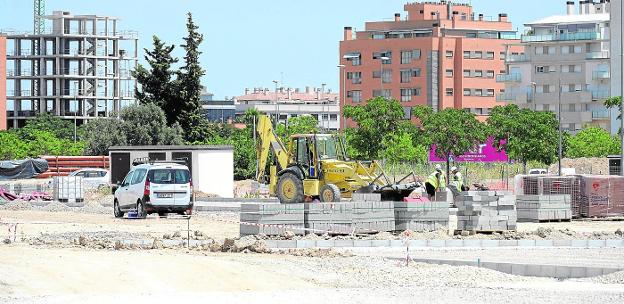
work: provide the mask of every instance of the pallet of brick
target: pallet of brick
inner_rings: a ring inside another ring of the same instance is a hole
[[[516,177],[515,193],[518,195],[571,195],[571,207],[573,217],[580,217],[581,196],[580,185],[580,176],[559,176],[537,175],[524,175]]]
[[[611,208],[609,202],[609,176],[583,175],[581,178],[581,215],[584,217],[605,217],[611,215]]]
[[[457,207],[457,229],[461,231],[488,232],[516,230],[517,224],[516,197],[509,191],[465,191],[456,198],[455,203]]]
[[[245,203],[241,205],[240,222],[240,236],[262,234],[270,236],[281,235],[286,231],[291,231],[298,235],[303,235],[304,231],[300,228],[304,228],[304,204],[290,204],[268,203]]]
[[[518,195],[516,199],[517,217],[519,222],[537,222],[560,221],[568,221],[572,219],[571,195]]]
[[[620,216],[624,214],[624,177],[620,176],[610,176],[609,181],[609,202],[612,208],[613,213]]]
[[[389,232],[395,230],[395,226],[394,201],[371,201],[367,202],[353,202],[353,232],[358,233]]]
[[[447,228],[449,223],[449,208],[447,202],[394,202],[395,226],[395,231],[402,231],[409,230],[421,232],[428,231],[434,231]]]

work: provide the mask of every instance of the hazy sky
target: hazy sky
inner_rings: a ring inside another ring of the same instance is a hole
[[[151,47],[151,36],[156,35],[169,43],[180,44],[185,33],[185,13],[191,11],[205,38],[202,48],[201,62],[206,71],[203,82],[216,97],[241,95],[246,87],[274,87],[272,80],[283,80],[285,86],[297,87],[326,85],[334,90],[338,90],[338,43],[342,38],[344,25],[363,30],[365,21],[391,20],[394,13],[399,12],[404,16],[403,7],[407,0],[231,0],[227,1],[199,0],[47,0],[45,12],[49,14],[54,10],[68,10],[75,14],[92,14],[118,16],[122,19],[120,28],[139,31],[140,48]],[[465,2],[472,2],[476,12],[494,17],[501,13],[508,13],[514,27],[522,31],[523,23],[551,15],[565,13],[565,0],[474,0]],[[0,29],[32,30],[32,0],[0,0]],[[177,48],[176,55],[181,56],[181,49]]]

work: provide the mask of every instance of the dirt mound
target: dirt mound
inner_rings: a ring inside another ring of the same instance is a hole
[[[609,174],[608,167],[608,158],[579,158],[575,159],[564,158],[562,161],[562,168],[572,168],[576,169],[576,174],[586,174],[605,175]],[[558,173],[558,164],[554,164],[549,167],[549,173]]]

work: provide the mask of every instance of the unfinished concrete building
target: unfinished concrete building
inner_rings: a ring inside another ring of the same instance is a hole
[[[39,34],[25,33],[7,33],[7,120],[9,129],[23,127],[28,120],[41,113],[47,113],[74,121],[78,126],[90,119],[113,116],[124,107],[135,103],[134,94],[136,83],[130,72],[136,68],[138,53],[138,34],[133,31],[121,31],[118,26],[118,19],[114,17],[90,15],[72,15],[68,12],[56,11],[51,15],[44,17],[46,21],[46,30]]]

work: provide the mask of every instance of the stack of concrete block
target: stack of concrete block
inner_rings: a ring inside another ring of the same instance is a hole
[[[379,231],[380,232],[387,232],[395,230],[395,223],[394,202],[390,201],[371,201],[369,202],[359,202],[353,203],[353,219],[352,217],[353,228],[356,233],[367,233]]]
[[[240,236],[261,234],[268,235],[280,235],[287,231],[291,231],[299,235],[303,235],[305,231],[299,228],[304,228],[304,204],[260,203],[246,203],[241,205],[240,222]]]
[[[377,201],[381,201],[381,194],[379,193],[353,193],[351,199],[351,201],[356,202],[362,202]]]
[[[457,230],[464,230],[482,232],[487,232],[516,230],[517,226],[517,222],[516,197],[509,191],[465,191],[455,198],[455,203],[458,209],[457,214]]]
[[[318,231],[329,231],[340,234],[349,234],[353,232],[353,203],[337,203],[335,204],[321,203],[304,204],[304,224],[306,228],[315,230],[313,232],[318,234]]]
[[[560,221],[569,221],[572,217],[572,200],[571,195],[517,195],[517,206],[518,222]]]
[[[449,223],[449,208],[448,203],[444,202],[394,202],[395,226],[396,231],[412,230],[413,231],[433,231],[447,228]]]

